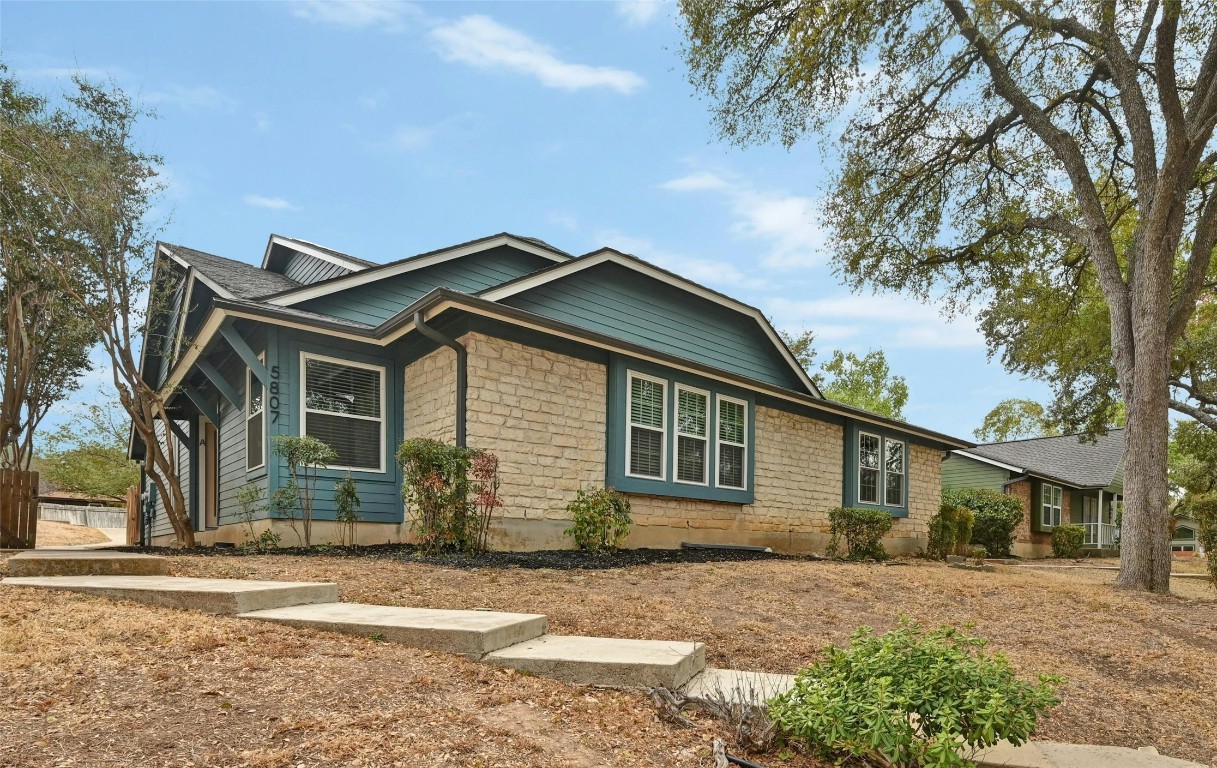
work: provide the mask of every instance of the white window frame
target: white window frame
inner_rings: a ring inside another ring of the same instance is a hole
[[[675,436],[673,440],[673,479],[674,483],[704,487],[709,487],[709,473],[711,458],[709,450],[710,444],[710,431],[716,424],[713,409],[714,399],[709,391],[678,383],[674,384],[674,402],[673,420]],[[679,437],[684,437],[701,440],[705,447],[702,481],[698,482],[679,479]],[[681,431],[679,411],[680,405],[680,395],[682,391],[696,394],[704,397],[706,401],[705,424],[706,433],[701,436]],[[748,414],[745,408],[745,420]]]
[[[665,379],[633,371],[627,370],[626,378],[625,441],[625,464],[624,468],[626,476],[648,480],[667,481],[668,423],[668,394],[672,385]],[[663,387],[662,403],[663,407],[662,427],[657,429],[648,425],[636,425],[640,428],[661,433],[660,461],[660,475],[656,476],[632,473],[632,430],[635,426],[632,420],[632,382],[634,378],[650,381]]]
[[[325,415],[337,415],[344,418],[378,422],[380,439],[379,448],[380,464],[377,469],[337,465],[329,465],[326,469],[383,474],[386,470],[386,391],[388,387],[386,367],[308,352],[301,351],[299,367],[300,417],[298,434],[303,437],[307,435],[307,414],[314,413]],[[380,373],[379,400],[379,418],[361,416],[350,414],[336,414],[330,411],[307,408],[307,363],[310,359],[333,363],[345,366],[377,371]]]
[[[880,435],[859,430],[856,451],[857,476],[856,481],[856,495],[857,503],[873,506],[883,506],[882,501],[884,497],[884,486],[883,481],[885,456],[884,451],[884,439]],[[861,461],[861,444],[864,437],[874,438],[878,443],[879,462],[877,468],[876,491],[877,497],[875,501],[867,501],[862,499],[861,492],[861,478],[864,468]]]
[[[267,390],[251,368],[246,367],[246,372],[244,414],[246,465],[246,472],[255,472],[265,468],[267,463],[267,452],[268,432],[266,420]],[[249,460],[249,421],[259,414],[262,418],[262,450],[259,464],[250,467]],[[261,407],[258,414],[250,414],[251,396],[254,385],[260,386],[262,391]],[[265,364],[265,352],[258,355],[258,360]],[[216,425],[218,430],[220,425]]]
[[[1053,528],[1062,523],[1045,521],[1044,514],[1047,509],[1055,520],[1063,521],[1063,506],[1064,494],[1063,487],[1044,482],[1041,485],[1040,514],[1040,528]],[[1045,491],[1050,495],[1047,505],[1044,500]],[[1056,502],[1056,492],[1060,492],[1060,502]]]
[[[748,472],[750,447],[748,443],[749,431],[749,403],[745,400],[718,394],[714,398],[715,462],[716,468],[715,487],[732,490],[740,490],[747,491],[749,487],[749,479]],[[718,428],[722,402],[733,402],[743,407],[743,442],[739,443],[723,440]],[[721,482],[721,475],[718,471],[719,462],[721,455],[721,448],[724,444],[743,448],[743,458],[741,472],[742,485],[738,486],[726,485]]]
[[[881,459],[880,463],[881,475],[881,485],[880,496],[883,506],[891,508],[904,508],[906,504],[908,465],[909,459],[907,441],[884,437],[881,444]],[[887,464],[887,446],[892,443],[899,444],[902,448],[902,461],[903,471],[896,473],[902,478],[901,491],[901,499],[896,505],[887,501],[887,476],[889,472]]]

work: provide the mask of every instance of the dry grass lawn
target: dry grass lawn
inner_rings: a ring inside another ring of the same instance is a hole
[[[67,523],[54,521],[40,520],[37,526],[37,537],[36,544],[37,548],[44,548],[94,544],[104,544],[110,542],[110,538],[96,528],[74,525]]]
[[[0,744],[29,728],[49,727],[40,764],[123,764],[139,743],[142,764],[350,765],[708,765],[704,743],[711,730],[689,731],[657,721],[642,695],[602,692],[495,672],[453,658],[345,637],[267,627],[66,596],[21,596],[3,591],[0,653],[18,661],[1,669]],[[344,600],[425,607],[476,608],[546,613],[554,633],[703,641],[712,665],[791,673],[815,658],[826,643],[843,643],[860,623],[887,630],[904,614],[925,624],[972,624],[1026,676],[1049,671],[1069,677],[1062,704],[1042,724],[1037,739],[1155,747],[1163,753],[1217,767],[1217,591],[1201,580],[1175,580],[1176,595],[1158,598],[1113,589],[1114,572],[1097,570],[1037,571],[1007,566],[989,574],[918,561],[892,566],[789,561],[641,566],[615,570],[451,569],[406,561],[292,556],[209,557],[185,555],[172,559],[178,575],[338,581]],[[765,764],[800,765],[769,755]]]

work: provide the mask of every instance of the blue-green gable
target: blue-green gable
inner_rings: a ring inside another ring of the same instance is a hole
[[[501,303],[647,347],[773,385],[804,392],[805,385],[755,320],[751,317],[620,265],[604,262],[502,299]]]
[[[500,246],[415,270],[375,280],[295,305],[301,309],[374,325],[380,324],[434,289],[442,287],[466,293],[476,293],[553,265],[551,260],[507,246]]]

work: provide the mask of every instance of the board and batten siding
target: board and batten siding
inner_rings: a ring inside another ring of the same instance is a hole
[[[302,284],[306,285],[349,274],[351,270],[340,265],[295,250],[288,257],[282,270],[283,275]]]
[[[241,506],[237,501],[237,493],[248,483],[252,483],[262,490],[262,505],[267,501],[267,472],[265,468],[247,472],[245,407],[247,368],[238,361],[234,361],[220,371],[242,400],[241,408],[237,408],[223,398],[219,398],[219,409],[220,423],[218,429],[220,442],[218,460],[219,498],[219,525],[240,523]],[[270,446],[264,437],[268,451]]]
[[[700,362],[749,378],[790,389],[804,390],[801,380],[753,318],[621,266],[605,262],[503,299],[501,303],[683,358]]]
[[[984,488],[1000,491],[1009,479],[1009,471],[957,454],[953,454],[942,464],[942,484],[944,488]]]
[[[191,461],[189,447],[180,440],[175,438],[176,457],[180,484],[187,509],[193,511],[192,504],[192,493],[193,487],[191,473]],[[155,507],[152,531],[153,537],[164,536],[173,536],[174,532],[166,511],[163,499],[158,492]],[[193,438],[191,424],[186,421],[176,421],[179,427]],[[158,435],[162,435],[163,429],[159,423],[155,425]],[[149,477],[148,484],[150,488],[156,488],[155,484]]]
[[[507,246],[494,248],[349,288],[295,305],[301,309],[374,325],[380,324],[432,290],[441,287],[468,293],[476,293],[526,275],[552,265],[553,261]]]

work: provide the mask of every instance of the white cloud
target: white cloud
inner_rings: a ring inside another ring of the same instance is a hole
[[[692,256],[662,248],[649,239],[630,235],[614,230],[603,230],[595,233],[595,241],[605,246],[636,256],[697,283],[720,290],[729,294],[741,288],[758,289],[765,286],[764,280],[748,275],[728,262]]]
[[[984,347],[984,341],[972,316],[965,314],[952,321],[945,318],[937,308],[912,298],[892,294],[872,295],[839,294],[828,298],[801,301],[778,298],[766,302],[766,308],[780,328],[809,328],[814,330],[819,342],[840,342],[862,337],[876,341],[878,347],[937,348]]]
[[[571,231],[576,231],[578,228],[578,220],[574,215],[560,211],[556,211],[549,214],[549,221],[555,225]]]
[[[397,149],[405,151],[414,151],[424,148],[430,143],[436,132],[436,128],[432,126],[422,126],[406,125],[398,128],[392,136],[391,143]]]
[[[771,190],[762,190],[743,182],[727,179],[710,172],[697,172],[662,183],[660,189],[681,192],[714,192],[724,197],[734,217],[728,230],[741,238],[761,240],[768,244],[768,251],[762,259],[762,265],[770,269],[785,270],[806,269],[824,263],[825,232],[817,223],[819,213],[817,199]]]
[[[660,0],[618,0],[615,4],[615,10],[618,16],[622,17],[628,26],[646,26],[658,16],[663,4]]]
[[[407,27],[406,22],[421,15],[417,8],[409,4],[392,0],[298,0],[292,3],[294,16],[315,23],[351,28],[378,27],[390,32],[401,32]]]
[[[271,210],[282,211],[294,211],[299,209],[294,205],[285,199],[280,197],[270,197],[253,194],[245,195],[244,201],[247,205]]]
[[[382,106],[387,102],[389,94],[385,89],[378,89],[366,93],[359,97],[358,102],[361,106],[367,109],[377,109]]]
[[[545,86],[570,91],[592,88],[606,88],[628,95],[643,87],[646,81],[635,72],[611,67],[585,65],[563,61],[549,47],[512,28],[503,25],[484,15],[469,15],[452,22],[441,23],[429,33],[442,59],[488,70],[507,70],[534,77]]]
[[[151,104],[160,104],[176,107],[187,111],[206,110],[232,110],[236,101],[210,85],[192,86],[184,86],[177,84],[170,84],[161,90],[153,91],[142,95],[142,100]]]

